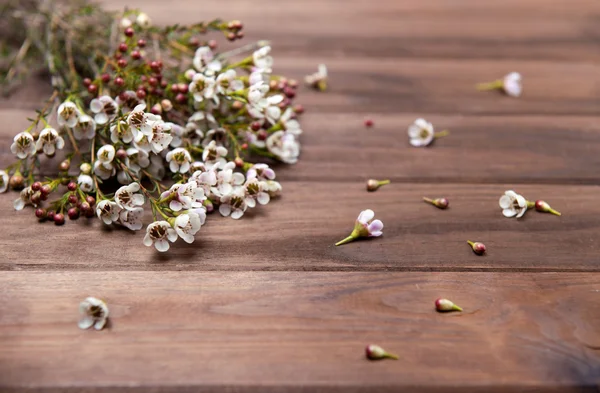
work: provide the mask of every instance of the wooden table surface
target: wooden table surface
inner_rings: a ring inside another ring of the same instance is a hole
[[[38,224],[32,215],[12,210],[13,193],[0,196],[0,223],[3,229],[0,266],[0,391],[66,392],[409,392],[598,391],[600,382],[600,48],[600,3],[596,0],[449,0],[157,1],[128,0],[126,5],[144,8],[158,25],[219,17],[244,20],[248,40],[269,39],[273,45],[277,71],[299,79],[324,62],[330,70],[330,91],[323,94],[302,89],[299,98],[308,110],[303,118],[302,157],[296,166],[278,168],[285,193],[279,200],[236,221],[212,215],[193,245],[177,244],[166,256],[142,245],[142,234],[101,227],[100,221],[69,223],[62,228]],[[40,81],[34,81],[10,98],[0,101],[2,165],[10,164],[12,136],[23,129],[46,89]],[[531,199],[543,198],[564,214],[560,217],[532,212],[520,220],[503,218],[497,200],[506,189],[514,189]],[[107,300],[111,311],[111,327],[101,332],[78,330],[77,304],[89,294]],[[347,235],[359,211],[370,207],[385,224],[384,237],[334,248],[333,243]],[[408,147],[406,126],[421,115],[452,134],[424,150]],[[513,70],[523,74],[525,89],[521,99],[474,91],[474,83],[496,79]],[[364,357],[364,346],[373,342],[401,355],[399,361],[368,362]],[[433,309],[434,299],[448,297],[465,308],[463,313],[438,315]],[[392,184],[372,194],[364,191],[366,178],[391,178]],[[421,196],[450,198],[451,208],[443,212],[421,202]],[[485,241],[489,254],[478,258],[466,244],[466,239]],[[108,8],[121,8],[122,1],[104,0]],[[365,117],[374,119],[375,128],[363,128]]]

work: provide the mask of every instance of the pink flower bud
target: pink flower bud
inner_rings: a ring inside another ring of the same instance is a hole
[[[436,310],[441,312],[456,311],[462,311],[462,308],[455,304],[451,301],[447,299],[440,298],[435,301],[435,306]]]
[[[472,248],[473,252],[477,254],[478,255],[483,255],[486,251],[486,247],[483,243],[479,242],[466,241],[468,242],[468,243]]]
[[[540,212],[550,213],[561,217],[561,213],[551,208],[549,204],[542,200],[537,200],[535,203],[535,209]]]
[[[367,191],[372,192],[376,191],[376,190],[382,186],[390,183],[390,180],[384,180],[380,181],[375,179],[369,179],[367,182]]]
[[[424,201],[431,204],[436,207],[440,209],[446,209],[449,205],[449,200],[446,198],[440,198],[432,199],[424,197],[423,198]]]
[[[387,358],[398,360],[398,356],[394,354],[386,352],[384,349],[379,346],[371,344],[366,347],[366,357],[371,360],[379,360]]]

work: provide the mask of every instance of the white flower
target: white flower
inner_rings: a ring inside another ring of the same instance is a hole
[[[174,123],[168,122],[169,123],[164,123],[169,126],[171,130],[170,134],[171,138],[170,146],[173,147],[180,147],[183,141],[183,138],[187,132],[185,128],[179,125]]]
[[[323,64],[318,64],[318,72],[305,76],[305,83],[308,85],[318,89],[322,91],[326,90],[327,86],[327,82],[328,74],[326,66]]]
[[[221,196],[220,201],[219,212],[224,216],[230,216],[234,219],[238,219],[242,217],[247,208],[245,200],[244,190],[240,190]]]
[[[110,145],[104,145],[99,149],[97,153],[97,157],[98,161],[105,165],[111,164],[115,156],[116,152],[114,146]]]
[[[216,128],[208,131],[205,137],[202,142],[202,146],[205,147],[209,145],[213,141],[219,146],[223,146],[229,142],[227,132],[224,128]]]
[[[268,137],[266,144],[268,150],[283,162],[289,164],[294,164],[297,162],[300,151],[300,146],[294,135],[281,131],[277,131]]]
[[[217,180],[216,186],[211,188],[212,193],[220,197],[229,194],[234,190],[234,186],[241,186],[245,181],[244,177],[241,173],[235,172],[234,174],[233,170],[235,167],[235,163],[231,162],[226,163],[228,164],[223,165],[221,170],[216,174]]]
[[[31,196],[36,192],[31,189],[31,187],[27,187],[20,191],[19,199],[18,197],[13,203],[14,209],[18,211],[23,209],[26,205],[31,204]]]
[[[119,95],[116,100],[117,104],[121,109],[124,114],[131,112],[134,108],[143,103],[143,101],[138,98],[135,92],[131,90],[127,90]]]
[[[51,128],[45,128],[40,132],[39,137],[36,143],[36,151],[42,151],[48,156],[53,156],[58,148],[58,151],[64,147],[64,138],[60,137],[58,133],[55,129]]]
[[[144,196],[136,192],[140,190],[140,186],[136,181],[128,185],[120,187],[115,193],[114,197],[115,201],[120,208],[130,210],[134,210],[138,206],[142,206],[144,203]]]
[[[522,92],[522,78],[520,74],[516,72],[512,72],[508,74],[503,78],[503,89],[508,96],[515,97],[519,97]]]
[[[106,180],[110,178],[115,175],[116,171],[116,169],[112,163],[104,164],[101,161],[97,160],[94,164],[94,174],[100,177],[101,179]]]
[[[140,12],[137,17],[136,20],[136,22],[140,27],[145,28],[149,27],[151,23],[151,21],[147,14],[143,12]]]
[[[167,251],[169,248],[169,242],[175,242],[177,238],[177,234],[176,232],[167,221],[155,221],[147,226],[147,232],[145,236],[143,241],[144,245],[148,246],[152,246],[153,244],[158,251],[163,252]]]
[[[118,221],[121,209],[115,202],[107,200],[101,200],[96,206],[96,212],[98,217],[107,225],[111,224]]]
[[[246,175],[247,179],[256,178],[259,180],[271,180],[275,179],[276,175],[274,170],[270,168],[267,164],[259,163],[254,165],[247,171]]]
[[[104,95],[98,98],[94,99],[90,102],[90,108],[95,115],[94,118],[95,122],[99,125],[105,124],[113,120],[117,116],[119,107],[117,103],[109,96]]]
[[[146,108],[145,104],[138,104],[129,114],[127,118],[127,122],[131,128],[133,134],[136,141],[141,139],[141,135],[137,134],[140,133],[150,137],[152,134],[152,123],[155,121],[160,120],[160,116],[155,115],[151,113],[145,113],[144,110]]]
[[[268,181],[264,181],[263,185],[264,191],[266,191],[270,196],[271,197],[275,197],[280,195],[282,190],[282,187],[280,183],[276,181],[272,180],[266,180]]]
[[[117,182],[118,180],[119,184],[126,185],[130,184],[133,180],[132,178],[127,172],[123,171],[118,171],[117,176]]]
[[[204,220],[200,218],[199,214],[192,212],[186,213],[179,215],[175,220],[174,227],[176,232],[179,236],[183,240],[188,243],[193,243],[194,239],[194,235],[199,231]],[[201,209],[198,211],[203,212],[203,210]],[[205,218],[205,212],[204,215]]]
[[[137,231],[141,229],[143,225],[142,221],[144,212],[144,209],[141,207],[137,207],[131,210],[125,209],[121,210],[119,214],[119,223],[124,226],[131,230]]]
[[[377,237],[382,235],[383,223],[379,220],[373,220],[375,214],[372,210],[368,209],[361,212],[356,220],[354,228],[351,234],[347,237],[339,242],[335,244],[337,246],[348,243],[359,238],[364,237]]]
[[[216,82],[214,77],[205,75],[201,73],[198,73],[194,75],[191,83],[189,85],[189,90],[193,95],[196,102],[201,102],[205,99],[212,99],[215,94],[215,86]]]
[[[193,65],[199,72],[203,72],[207,71],[216,72],[220,71],[222,67],[221,63],[217,60],[214,59],[214,55],[211,49],[207,46],[203,46],[198,48],[195,53],[193,60]],[[188,73],[186,71],[186,76]]]
[[[216,93],[226,96],[233,92],[241,90],[244,88],[244,83],[240,80],[236,78],[236,70],[230,69],[223,73],[219,74],[216,79]]]
[[[149,139],[149,137],[140,133],[141,137],[139,140],[134,140],[134,144],[133,142],[134,147],[141,151],[143,151],[149,155],[152,151],[152,145]]]
[[[186,130],[190,136],[193,141],[195,137],[201,138],[204,136],[204,132],[210,129],[218,127],[216,120],[212,114],[207,112],[199,111],[193,114],[188,120],[186,126]]]
[[[87,193],[92,192],[95,190],[95,186],[92,178],[88,175],[84,174],[80,174],[77,179],[77,183],[79,187],[82,191]]]
[[[432,124],[421,118],[419,118],[412,124],[408,128],[408,133],[410,140],[410,144],[415,147],[421,147],[428,146],[434,140],[435,134],[434,129]]]
[[[499,203],[500,206],[503,210],[503,215],[510,218],[515,216],[519,218],[523,216],[527,210],[527,200],[522,196],[518,194],[511,190],[509,190],[500,198]]]
[[[118,122],[110,126],[110,134],[112,143],[118,143],[120,140],[124,143],[131,143],[134,138],[133,132],[126,122],[122,121],[118,121]]]
[[[202,207],[202,203],[206,198],[203,187],[199,187],[197,182],[193,180],[184,184],[175,184],[168,190],[161,194],[161,200],[170,200],[169,204],[169,208],[174,211],[179,211]]]
[[[99,299],[93,297],[89,297],[80,303],[79,307],[79,311],[81,315],[81,318],[78,324],[79,328],[83,329],[87,329],[93,326],[97,330],[102,330],[105,326],[108,320],[109,310],[105,302]]]
[[[269,83],[270,79],[270,72],[266,72],[265,70],[257,68],[255,68],[249,77],[249,85],[254,85],[261,82],[265,83]]]
[[[126,150],[127,156],[125,160],[125,164],[128,168],[134,172],[138,173],[141,168],[146,168],[150,165],[150,161],[147,153],[142,150],[140,150],[133,148],[129,148]]]
[[[85,114],[81,114],[83,115],[79,116],[77,124],[73,128],[73,135],[76,140],[89,139],[93,139],[95,135],[96,128],[96,124],[94,120],[89,116]]]
[[[270,197],[268,193],[264,191],[264,183],[255,178],[251,178],[246,181],[243,187],[245,192],[245,201],[248,207],[252,208],[256,206],[256,202],[262,205],[266,205],[270,201]]]
[[[265,119],[272,124],[276,124],[281,115],[281,110],[278,105],[278,104],[282,102],[284,98],[282,95],[273,95],[266,97],[262,98],[257,101],[251,102],[256,99],[254,98],[248,101],[252,104],[248,108],[248,112],[252,117],[260,120]],[[249,96],[250,98],[250,91]]]
[[[248,100],[251,106],[257,106],[260,102],[266,95],[269,91],[269,85],[263,82],[258,82],[253,84],[249,87],[248,94]]]
[[[7,189],[9,184],[9,176],[7,172],[3,170],[0,170],[0,193],[4,193]]]
[[[192,158],[190,154],[186,149],[182,148],[177,148],[167,153],[166,158],[170,168],[171,172],[176,173],[186,173],[189,171]]]
[[[171,123],[166,123],[162,120],[158,120],[151,123],[152,133],[150,139],[150,145],[153,152],[157,154],[161,152],[167,148],[174,138],[166,131],[171,131]]]
[[[228,153],[227,149],[222,146],[217,146],[215,141],[213,140],[205,147],[203,153],[202,157],[206,167],[209,169],[218,164],[223,165],[227,163],[226,157]]]
[[[190,181],[194,181],[198,186],[203,189],[204,195],[208,196],[210,194],[212,187],[217,186],[217,175],[216,171],[218,168],[218,166],[215,166],[208,170],[198,170],[194,172],[190,178]]]
[[[14,141],[11,147],[11,153],[16,154],[19,159],[23,159],[30,155],[34,155],[36,150],[33,136],[28,132],[21,132],[14,137]]]
[[[266,72],[270,73],[274,62],[272,56],[269,55],[271,50],[271,46],[265,46],[253,52],[253,62],[255,67]]]
[[[58,108],[58,115],[57,119],[59,126],[64,127],[64,126],[72,128],[77,124],[80,113],[76,105],[73,102],[67,101],[61,104]]]
[[[152,155],[150,158],[150,165],[147,169],[148,172],[155,178],[160,180],[161,179],[165,176],[166,172],[166,171],[162,157],[156,155]]]
[[[298,121],[294,117],[293,119],[294,112],[292,108],[288,107],[285,112],[281,116],[280,121],[287,133],[297,136],[301,134],[302,130]]]

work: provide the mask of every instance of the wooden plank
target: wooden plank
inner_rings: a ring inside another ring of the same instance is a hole
[[[231,0],[225,8],[218,2],[203,2],[191,3],[185,0],[178,0],[166,3],[131,0],[128,5],[146,10],[157,24],[174,24],[172,9],[187,10],[176,14],[178,23],[195,23],[200,18],[240,19],[245,23],[247,40],[270,39],[281,52],[302,57],[309,54],[327,57],[332,54],[340,56],[427,58],[531,59],[600,60],[598,48],[599,27],[594,13],[600,12],[599,3],[587,0],[521,1],[483,2],[475,0],[444,1],[436,0],[426,2],[382,0],[372,3],[357,0],[333,1],[308,0],[303,2],[258,0],[251,3],[241,0]],[[116,11],[123,8],[122,2],[115,0],[101,2]]]
[[[4,272],[0,277],[0,388],[12,390],[54,388],[60,391],[140,391],[148,387],[150,391],[214,391],[225,386],[236,392],[339,391],[437,391],[504,391],[511,388],[520,391],[593,391],[600,379],[600,340],[600,274],[547,274],[297,273],[142,273]],[[105,298],[111,310],[111,328],[101,332],[78,330],[77,305],[88,294]],[[363,348],[368,343],[377,343],[400,354],[400,361],[370,362],[364,359]],[[437,314],[433,309],[433,301],[440,296],[448,297],[464,308],[463,314]]]
[[[600,226],[600,206],[597,202],[599,186],[518,186],[516,190],[531,199],[543,198],[564,215],[560,217],[531,211],[521,220],[503,218],[497,199],[513,185],[392,184],[374,193],[366,193],[364,182],[340,183],[284,182],[284,196],[268,206],[252,210],[239,221],[221,217],[219,213],[209,216],[207,225],[201,229],[194,244],[188,245],[180,241],[164,255],[142,245],[143,233],[105,226],[98,220],[71,222],[61,228],[49,223],[38,224],[31,208],[25,212],[13,212],[11,202],[16,193],[0,196],[0,226],[10,231],[0,246],[2,270],[40,269],[49,270],[245,270],[408,271],[600,271],[598,231]],[[357,242],[338,247],[332,245],[348,235],[359,212],[369,207],[386,225],[381,238]],[[442,211],[421,201],[423,196],[449,198],[451,204],[448,210]],[[483,241],[488,248],[487,256],[477,257],[466,244],[466,240]],[[24,250],[24,238],[29,252]]]

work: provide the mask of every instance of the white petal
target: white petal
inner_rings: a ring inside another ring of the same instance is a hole
[[[367,210],[362,211],[356,220],[364,224],[366,224],[374,218],[375,214],[371,209],[367,209]]]
[[[503,211],[503,215],[508,218],[513,217],[517,214],[517,211],[513,209],[504,209]]]
[[[257,197],[257,201],[262,205],[265,205],[269,203],[270,199],[270,198],[269,194],[265,192],[260,192]]]
[[[166,252],[170,247],[168,241],[163,239],[162,239],[155,241],[155,248],[160,252]]]
[[[219,206],[219,211],[222,216],[229,216],[231,212],[231,206],[226,204],[223,204]]]
[[[84,329],[89,329],[94,323],[94,319],[90,317],[83,317],[78,323],[79,328]]]
[[[507,195],[504,195],[500,198],[499,203],[500,207],[503,209],[507,209],[511,207],[512,205],[512,199],[511,197]]]
[[[95,323],[94,328],[96,330],[102,330],[106,324],[107,320],[108,319],[104,318],[100,320],[99,320]]]
[[[231,213],[231,217],[234,219],[238,219],[242,217],[244,213],[243,211],[238,209],[239,210],[236,210]]]

